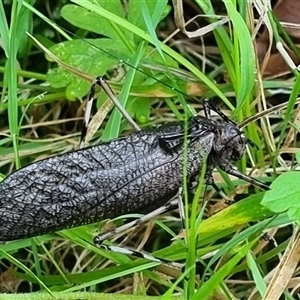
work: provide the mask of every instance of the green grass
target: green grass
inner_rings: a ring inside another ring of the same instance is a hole
[[[38,6],[32,7],[32,1],[14,2],[11,6],[0,4],[0,32],[7,59],[2,55],[0,68],[3,90],[0,106],[1,114],[0,168],[4,176],[21,167],[40,159],[74,150],[78,146],[85,99],[92,83],[70,72],[64,66],[58,65],[38,47],[25,31],[29,32],[64,63],[73,67],[84,77],[84,72],[92,78],[104,74],[122,60],[125,64],[125,75],[119,82],[109,81],[121,102],[142,128],[149,128],[197,113],[201,110],[201,100],[209,96],[238,123],[262,110],[265,106],[274,104],[275,98],[269,95],[278,93],[283,101],[288,101],[287,110],[279,117],[275,115],[251,123],[245,130],[246,135],[256,144],[239,163],[239,169],[245,172],[258,169],[258,178],[270,183],[282,170],[277,162],[289,164],[292,160],[289,156],[278,157],[290,126],[293,107],[299,93],[299,73],[293,69],[293,80],[263,78],[257,67],[257,55],[252,44],[253,15],[248,14],[247,1],[241,1],[237,10],[233,1],[226,1],[224,6],[230,19],[230,27],[226,24],[209,34],[216,52],[211,53],[205,47],[204,62],[196,60],[198,48],[185,37],[181,42],[191,47],[181,47],[182,53],[162,42],[159,35],[173,17],[165,1],[131,2],[126,20],[121,7],[110,1],[103,8],[95,1],[74,1],[57,7],[60,17]],[[159,295],[160,299],[205,299],[209,296],[246,299],[256,287],[262,296],[268,288],[262,279],[274,268],[274,261],[285,249],[290,236],[289,226],[291,217],[284,211],[277,215],[261,204],[265,193],[243,185],[241,180],[219,176],[216,181],[228,195],[239,193],[242,200],[225,208],[209,188],[205,198],[211,201],[203,206],[203,187],[190,206],[186,205],[186,233],[180,233],[181,224],[177,211],[160,216],[131,233],[111,240],[114,245],[122,241],[134,248],[141,247],[156,257],[186,264],[183,269],[105,251],[94,246],[91,240],[100,227],[108,226],[105,221],[41,236],[0,245],[0,291],[24,292],[17,284],[19,280],[25,284],[25,291],[42,291],[45,297],[55,297],[92,299],[94,293],[126,293],[138,295],[136,299],[147,299],[146,295]],[[116,108],[107,112],[107,96],[97,90],[97,109],[103,113],[102,120],[96,126],[100,128],[89,143],[96,144],[133,131]],[[283,227],[278,245],[266,246],[260,239],[262,230]],[[197,1],[210,22],[217,21],[211,17],[220,7],[213,7],[210,1]],[[277,31],[278,25],[269,13],[276,42],[282,33]],[[17,283],[15,288],[8,287],[3,279],[8,275]],[[119,217],[111,226],[120,226],[124,221]],[[27,295],[17,294],[12,299],[26,299]],[[238,283],[240,278],[253,283],[249,284]],[[1,297],[5,299],[11,299],[10,295]],[[177,292],[182,298],[173,297]],[[202,71],[205,62],[206,71]]]

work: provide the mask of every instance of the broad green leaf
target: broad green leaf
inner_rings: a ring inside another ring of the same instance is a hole
[[[263,205],[270,210],[277,213],[281,213],[287,211],[288,215],[291,220],[300,220],[300,203],[299,199],[300,195],[300,172],[291,172],[285,173],[281,175],[276,179],[274,181],[271,186],[271,190],[267,191],[262,201],[262,205]]]
[[[79,28],[105,36],[114,39],[119,39],[119,36],[115,29],[112,25],[107,19],[100,16],[94,12],[81,7],[76,5],[69,4],[64,6],[61,11],[62,17],[73,25]],[[109,2],[100,1],[103,3],[103,7],[108,10],[125,19],[125,12],[121,10],[121,4],[117,1],[107,1]],[[124,29],[124,33],[126,32]]]
[[[102,76],[118,62],[118,60],[106,55],[101,49],[117,57],[122,57],[125,61],[129,54],[127,50],[122,46],[124,45],[116,40],[114,40],[103,38],[104,39],[84,40],[74,40],[58,44],[50,48],[50,51],[54,53],[57,57],[66,63],[88,74],[96,76]],[[63,68],[59,66],[57,68],[49,70],[47,75],[47,79],[50,83],[52,87],[59,88],[67,86],[66,95],[68,99],[73,100],[79,97],[82,97],[88,93],[91,83],[84,80],[72,74]]]

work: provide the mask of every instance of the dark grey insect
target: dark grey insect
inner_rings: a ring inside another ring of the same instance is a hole
[[[185,166],[189,183],[196,179],[202,169],[203,160],[207,161],[207,182],[214,185],[211,175],[214,168],[218,166],[225,171],[250,182],[264,189],[268,188],[266,185],[233,169],[231,163],[239,160],[244,153],[247,140],[237,126],[222,115],[226,119],[214,120],[196,115],[185,122],[178,122],[163,125],[157,129],[139,132],[91,147],[64,154],[33,163],[9,175],[0,185],[0,241],[6,241],[35,236],[85,224],[92,223],[107,218],[113,218],[120,215],[130,213],[147,213],[163,205],[175,195],[183,183],[183,170]],[[205,111],[209,118],[209,106],[206,102]],[[187,163],[184,167],[184,155],[186,151]],[[184,151],[184,138],[186,134],[186,150]]]

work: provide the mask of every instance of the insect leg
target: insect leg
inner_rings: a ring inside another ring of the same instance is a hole
[[[186,227],[185,217],[185,213],[183,197],[183,189],[181,186],[178,192],[178,198],[177,203],[180,217],[182,225],[182,229],[183,231]],[[188,247],[188,244],[186,234],[185,237],[185,246]]]
[[[172,209],[176,208],[178,205],[178,199],[174,199],[165,205],[138,219],[128,223],[113,230],[108,231],[96,236],[94,239],[94,244],[100,248],[106,250],[124,254],[131,255],[153,261],[161,263],[165,263],[169,264],[173,266],[182,268],[183,264],[173,263],[163,259],[159,259],[148,253],[144,251],[139,251],[129,247],[122,247],[111,245],[104,245],[103,242],[104,240],[112,237],[115,235],[125,231],[144,222],[149,220],[154,217]]]
[[[95,92],[96,80],[92,85],[88,95],[88,99],[84,115],[83,125],[81,133],[80,143],[79,148],[81,149],[85,147],[85,143],[86,137],[87,132],[89,123],[90,122],[91,110],[95,95]]]
[[[234,203],[234,200],[230,199],[222,190],[223,189],[221,189],[216,185],[214,181],[210,183],[210,184],[220,196],[224,199],[225,199],[225,203],[227,204],[231,204]]]
[[[212,176],[213,169],[209,168],[207,171],[206,178],[206,184],[212,186],[217,193],[224,199],[226,204],[232,204],[234,201],[227,196],[217,185],[214,181],[213,174]]]
[[[244,180],[264,190],[268,190],[271,189],[267,185],[260,181],[239,171],[234,169],[229,165],[221,167],[221,169],[227,173],[236,177]]]
[[[165,212],[173,209],[177,207],[178,205],[178,199],[175,199],[171,201],[162,206],[155,210],[147,214],[140,218],[126,224],[115,229],[107,231],[101,234],[97,235],[94,239],[94,244],[100,248],[104,240],[112,237],[131,228],[149,220]]]
[[[203,102],[203,107],[205,116],[207,119],[211,119],[210,104],[210,103],[208,99],[204,99]]]
[[[101,248],[105,250],[134,256],[139,258],[143,258],[152,261],[157,262],[163,264],[167,264],[170,266],[172,266],[178,268],[183,268],[184,264],[179,263],[171,262],[162,258],[157,258],[145,251],[139,251],[129,247],[124,248],[124,247],[115,246],[111,245],[103,245],[102,243]]]
[[[95,83],[101,87],[109,97],[122,114],[124,117],[136,131],[140,131],[141,129],[135,122],[128,113],[125,109],[120,103],[119,101],[114,94],[112,90],[106,81],[103,77],[100,76],[96,78]]]
[[[106,81],[103,77],[100,76],[95,78],[95,80],[92,85],[90,91],[88,95],[88,100],[86,106],[84,117],[83,126],[81,134],[80,145],[79,147],[80,149],[85,147],[85,141],[89,123],[90,122],[90,118],[92,106],[93,103],[95,98],[95,91],[96,85],[100,86],[123,115],[124,117],[136,131],[140,131],[141,129],[134,121],[125,109],[120,103],[119,101],[114,94],[112,90]]]

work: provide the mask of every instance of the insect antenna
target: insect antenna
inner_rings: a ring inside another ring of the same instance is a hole
[[[238,123],[239,128],[243,128],[247,126],[251,123],[263,117],[268,115],[273,112],[278,111],[285,108],[289,105],[289,102],[285,102],[269,108],[263,111],[259,112],[254,115],[249,117],[244,120],[239,124]],[[300,103],[300,99],[298,99],[295,103],[295,105]]]

